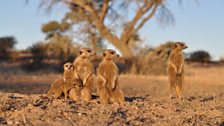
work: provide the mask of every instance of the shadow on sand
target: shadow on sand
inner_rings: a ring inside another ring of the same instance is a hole
[[[47,92],[50,87],[50,85],[48,84],[38,83],[26,84],[22,83],[12,84],[4,84],[0,83],[0,92],[15,93],[30,94],[43,94]]]

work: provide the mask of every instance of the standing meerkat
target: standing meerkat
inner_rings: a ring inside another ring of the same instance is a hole
[[[171,93],[170,98],[173,98],[173,92],[176,92],[177,96],[181,99],[182,99],[182,95],[184,79],[184,59],[183,50],[187,48],[188,48],[185,43],[180,42],[176,42],[170,54],[168,61],[168,70],[167,68],[169,83],[170,83],[170,87]]]
[[[80,79],[82,82],[83,87],[81,91],[81,99],[85,101],[90,101],[92,99],[92,95],[91,94],[94,83],[94,71],[93,66],[91,62],[91,58],[96,55],[90,48],[82,48],[79,50],[79,54],[78,57],[74,60],[73,64],[75,67],[75,73],[77,73],[77,74],[76,78]]]
[[[97,92],[99,96],[100,100],[100,103],[107,104],[110,102],[110,97],[113,102],[118,102],[116,103],[123,104],[124,102],[124,95],[118,84],[118,73],[119,71],[117,66],[114,61],[115,59],[119,57],[119,56],[114,50],[108,49],[103,52],[103,59],[99,65],[98,69],[97,70]]]
[[[81,84],[78,80],[74,78],[75,75],[74,71],[74,67],[72,63],[68,62],[66,63],[65,63],[63,67],[64,69],[63,78],[58,79],[52,83],[51,87],[47,94],[49,97],[51,94],[54,98],[58,98],[63,92],[64,94],[65,99],[67,99],[68,94],[69,90],[73,88],[78,88],[76,87],[81,85]]]

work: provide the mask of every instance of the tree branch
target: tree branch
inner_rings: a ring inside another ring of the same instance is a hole
[[[103,22],[107,13],[108,9],[108,5],[110,0],[105,0],[103,5],[100,17],[99,16],[99,15],[96,9],[95,10],[92,6],[87,3],[86,3],[82,0],[62,0],[66,3],[69,4],[73,4],[77,5],[81,7],[86,11],[92,14],[92,17],[91,17],[94,23],[94,24],[101,35],[102,36],[112,43],[115,47],[119,48],[120,44],[120,39],[114,34],[105,26]]]
[[[102,21],[104,20],[102,18],[104,18],[106,14],[108,6],[109,0],[105,0],[105,2],[103,6],[105,6],[102,9],[101,17],[101,19],[98,15],[97,11],[89,5],[84,2],[81,0],[65,0],[63,1],[69,4],[75,4],[83,8],[90,13],[93,14],[93,17],[92,17],[95,22],[95,25],[96,27],[99,31],[102,36],[105,37],[105,38],[116,46],[119,46],[119,40],[117,36],[111,33],[111,31],[104,25]]]
[[[137,27],[133,30],[132,35],[137,33],[139,30],[140,29],[141,29],[146,22],[154,16],[157,9],[159,5],[158,2],[154,7],[151,13],[143,19],[142,20]]]
[[[100,18],[100,22],[102,22],[103,23],[106,15],[108,11],[108,5],[110,1],[111,0],[104,0],[103,6],[101,12]]]
[[[99,18],[97,11],[91,6],[83,1],[84,0],[63,0],[65,3],[70,4],[75,4],[85,9],[87,12],[92,13],[94,18]]]
[[[155,0],[151,0],[148,4],[147,2],[147,5],[143,5],[138,11],[132,20],[129,24],[130,25],[128,26],[133,28],[134,26],[138,21],[147,11],[151,9],[152,6],[156,3]]]
[[[96,21],[96,27],[99,31],[99,33],[109,41],[114,44],[115,47],[119,47],[119,38],[110,31],[102,22],[98,21]]]
[[[134,28],[134,27],[139,20],[140,20],[142,16],[152,8],[154,4],[158,3],[157,2],[156,0],[152,0],[149,2],[146,3],[148,4],[141,6],[143,7],[140,7],[136,14],[130,23],[125,27],[123,32],[121,36],[121,39],[124,41],[122,42],[126,42],[129,38],[130,30],[131,32]]]

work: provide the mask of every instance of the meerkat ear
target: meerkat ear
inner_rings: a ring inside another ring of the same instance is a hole
[[[177,42],[175,45],[175,48],[179,47],[178,46]]]
[[[81,51],[79,51],[79,55],[80,55],[84,52]]]
[[[172,48],[174,49],[177,48],[178,44],[177,46],[177,43],[175,43]]]
[[[105,51],[103,54],[104,58],[106,55]]]

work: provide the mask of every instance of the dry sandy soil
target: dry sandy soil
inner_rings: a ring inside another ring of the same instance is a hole
[[[90,126],[94,125],[98,126],[105,125],[113,125],[117,126],[124,125],[144,125],[167,126],[174,126],[191,125],[200,126],[204,125],[211,126],[224,126],[224,68],[190,68],[187,72],[184,95],[184,100],[173,99],[169,99],[168,94],[168,85],[166,76],[143,76],[121,75],[120,78],[120,83],[125,94],[126,98],[126,102],[122,107],[116,104],[104,105],[99,104],[96,96],[90,103],[80,101],[76,101],[59,99],[53,100],[44,96],[50,86],[50,83],[61,75],[10,75],[2,74],[0,77],[0,125],[25,125],[30,126],[34,125],[43,126],[64,126],[79,125]]]

